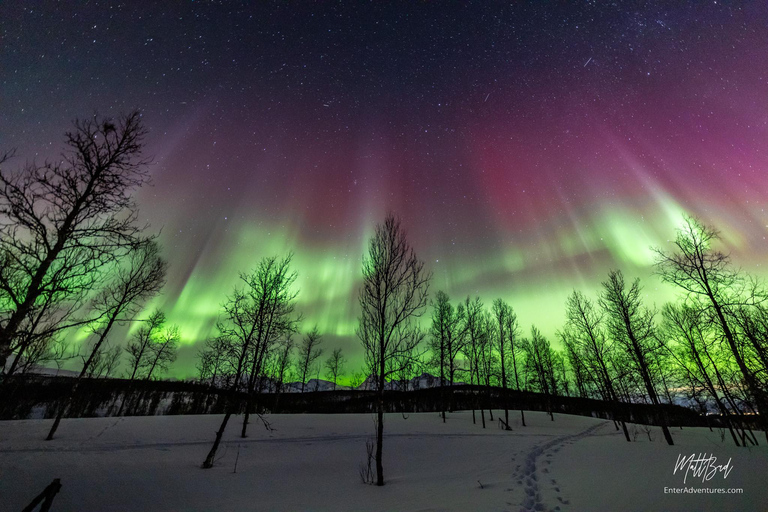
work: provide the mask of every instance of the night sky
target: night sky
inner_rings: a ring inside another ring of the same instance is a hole
[[[564,300],[573,287],[593,294],[611,267],[643,278],[649,302],[660,304],[672,296],[652,275],[650,246],[666,246],[685,211],[719,227],[735,261],[751,272],[766,276],[768,214],[768,3],[588,2],[473,3],[397,2],[393,3],[241,3],[149,2],[105,3],[1,2],[0,7],[0,148],[18,148],[11,167],[57,155],[70,120],[97,112],[109,115],[142,109],[154,183],[137,194],[142,218],[159,231],[170,269],[165,291],[150,306],[161,306],[182,329],[184,348],[174,374],[182,377],[193,373],[195,344],[210,334],[221,304],[242,272],[253,268],[261,257],[294,251],[305,329],[316,323],[325,336],[326,351],[341,345],[351,360],[348,374],[360,369],[363,354],[355,335],[361,256],[374,227],[390,209],[401,216],[417,252],[435,274],[431,290],[444,289],[455,299],[477,293],[488,303],[500,296],[512,303],[526,332],[534,322],[551,338],[563,322]]]

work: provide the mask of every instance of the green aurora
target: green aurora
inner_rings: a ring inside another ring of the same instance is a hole
[[[515,308],[524,336],[534,323],[552,340],[564,321],[564,301],[574,288],[596,297],[608,268],[620,268],[629,276],[641,278],[648,305],[659,305],[678,297],[676,290],[664,285],[653,275],[654,247],[666,247],[686,211],[672,199],[664,197],[643,212],[625,207],[606,207],[594,212],[588,228],[568,230],[560,227],[543,237],[539,231],[535,237],[499,250],[476,255],[468,265],[466,257],[440,257],[441,251],[422,247],[417,238],[411,237],[417,252],[433,273],[431,291],[446,290],[454,302],[477,294],[488,304],[497,297],[505,299]],[[371,224],[362,228],[357,237],[350,237],[348,244],[328,246],[303,244],[297,230],[285,225],[268,228],[244,225],[226,232],[206,246],[177,294],[166,292],[147,305],[140,318],[156,307],[166,310],[169,322],[180,326],[183,346],[180,358],[173,370],[173,377],[186,378],[195,375],[195,345],[216,334],[215,324],[225,298],[238,284],[238,273],[252,270],[262,256],[294,253],[293,268],[299,273],[297,309],[303,316],[301,331],[306,332],[316,324],[323,336],[326,352],[341,346],[349,360],[346,379],[363,368],[362,352],[355,334],[359,307],[357,302],[362,255],[373,228]],[[739,257],[745,241],[730,236],[726,244]],[[426,310],[421,322],[428,327],[430,310]]]

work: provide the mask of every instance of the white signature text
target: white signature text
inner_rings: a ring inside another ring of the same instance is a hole
[[[697,455],[692,453],[690,456],[679,455],[672,474],[684,471],[684,478],[683,483],[685,483],[689,474],[695,478],[701,478],[701,482],[706,482],[715,477],[718,473],[722,473],[725,480],[733,468],[731,465],[731,457],[726,464],[717,464],[717,457],[706,453],[701,453]]]

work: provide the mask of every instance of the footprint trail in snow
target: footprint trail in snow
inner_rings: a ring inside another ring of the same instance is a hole
[[[540,487],[540,479],[548,480],[555,492],[559,494],[560,490],[555,479],[545,477],[550,472],[546,466],[537,472],[537,461],[545,452],[549,452],[546,458],[551,458],[552,454],[557,452],[564,446],[594,434],[607,423],[599,423],[577,434],[562,436],[534,447],[525,456],[522,468],[515,474],[516,484],[524,486],[524,497],[520,512],[558,512],[562,510],[564,505],[568,505],[569,501],[559,496],[557,498],[558,504],[551,508],[544,504]],[[551,463],[547,460],[546,465]]]

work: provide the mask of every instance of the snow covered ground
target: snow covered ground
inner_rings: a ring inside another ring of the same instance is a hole
[[[232,418],[215,469],[200,469],[221,416],[168,416],[63,420],[55,441],[43,441],[51,420],[0,421],[0,510],[19,511],[56,477],[63,485],[51,511],[366,511],[488,511],[549,510],[572,511],[688,510],[765,510],[768,505],[768,452],[764,436],[759,435],[760,447],[748,449],[734,447],[727,437],[723,443],[718,432],[700,428],[673,429],[676,446],[666,446],[657,428],[652,429],[653,442],[641,430],[634,443],[627,443],[609,421],[556,414],[554,423],[544,413],[526,412],[527,427],[520,426],[519,411],[509,411],[513,432],[506,432],[489,423],[487,430],[473,424],[471,412],[450,413],[444,425],[436,413],[386,416],[384,462],[386,485],[381,488],[361,484],[358,467],[365,459],[365,442],[373,433],[372,415],[273,415],[268,418],[275,430],[269,432],[256,422],[251,425],[248,439],[239,439],[239,417]],[[689,472],[686,485],[680,472],[672,474],[679,455],[715,455],[720,465],[732,458],[728,478],[719,473],[706,483]],[[664,488],[743,488],[743,494],[665,494]]]

